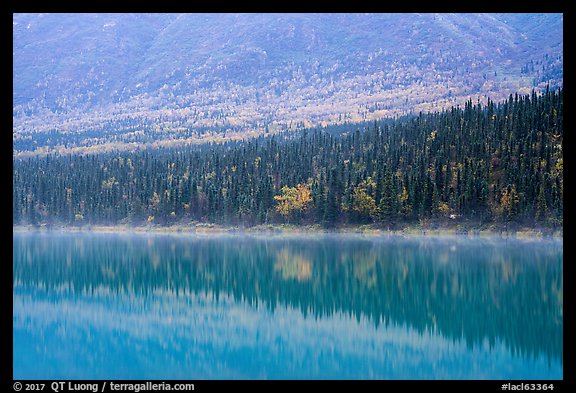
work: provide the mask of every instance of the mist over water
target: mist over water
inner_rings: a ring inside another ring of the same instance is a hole
[[[561,379],[563,307],[562,242],[421,237],[373,237],[340,235],[294,236],[178,235],[55,233],[13,233],[13,299],[14,379],[375,379]]]

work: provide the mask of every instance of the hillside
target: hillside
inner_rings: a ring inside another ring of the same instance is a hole
[[[13,80],[14,152],[86,152],[116,149],[133,149],[137,146],[169,146],[241,138],[267,133],[333,123],[356,122],[415,112],[435,110],[465,103],[470,98],[506,99],[510,93],[540,91],[548,84],[553,88],[562,86],[562,14],[70,14],[15,14],[13,18]]]
[[[287,223],[301,225],[322,224],[328,227],[369,224],[387,228],[415,223],[427,227],[433,222],[457,224],[470,221],[476,226],[495,224],[507,228],[518,225],[536,227],[561,228],[563,221],[563,93],[560,89],[540,95],[513,96],[497,105],[490,100],[486,106],[469,102],[463,108],[392,121],[367,123],[360,126],[335,126],[293,134],[255,138],[245,142],[229,142],[225,144],[100,154],[14,158],[13,218],[15,225],[189,225],[196,222],[248,226],[262,224]]]

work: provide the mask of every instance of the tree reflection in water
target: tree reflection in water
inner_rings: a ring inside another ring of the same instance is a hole
[[[344,236],[336,235],[276,237],[238,236],[38,234],[14,234],[14,293],[51,294],[57,303],[59,296],[82,293],[89,298],[93,296],[130,297],[134,307],[145,307],[147,299],[156,299],[159,292],[183,299],[192,296],[204,296],[246,302],[254,307],[265,307],[269,311],[300,309],[304,316],[319,318],[337,314],[368,321],[375,326],[405,326],[421,334],[434,333],[455,341],[462,340],[470,347],[502,344],[512,352],[525,356],[543,356],[562,364],[563,288],[561,243],[552,241],[524,241],[453,238],[419,238]]]

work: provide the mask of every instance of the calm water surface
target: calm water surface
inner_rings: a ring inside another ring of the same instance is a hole
[[[325,235],[301,237],[154,235],[149,234],[13,233],[13,371],[15,379],[415,379],[562,379],[563,303],[562,242],[449,238],[416,238]]]

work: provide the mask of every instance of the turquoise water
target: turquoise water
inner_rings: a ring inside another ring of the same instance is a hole
[[[13,233],[13,373],[15,379],[517,379],[561,379],[563,307],[562,242],[449,238],[366,237],[359,235],[279,236],[179,235],[54,233]]]

